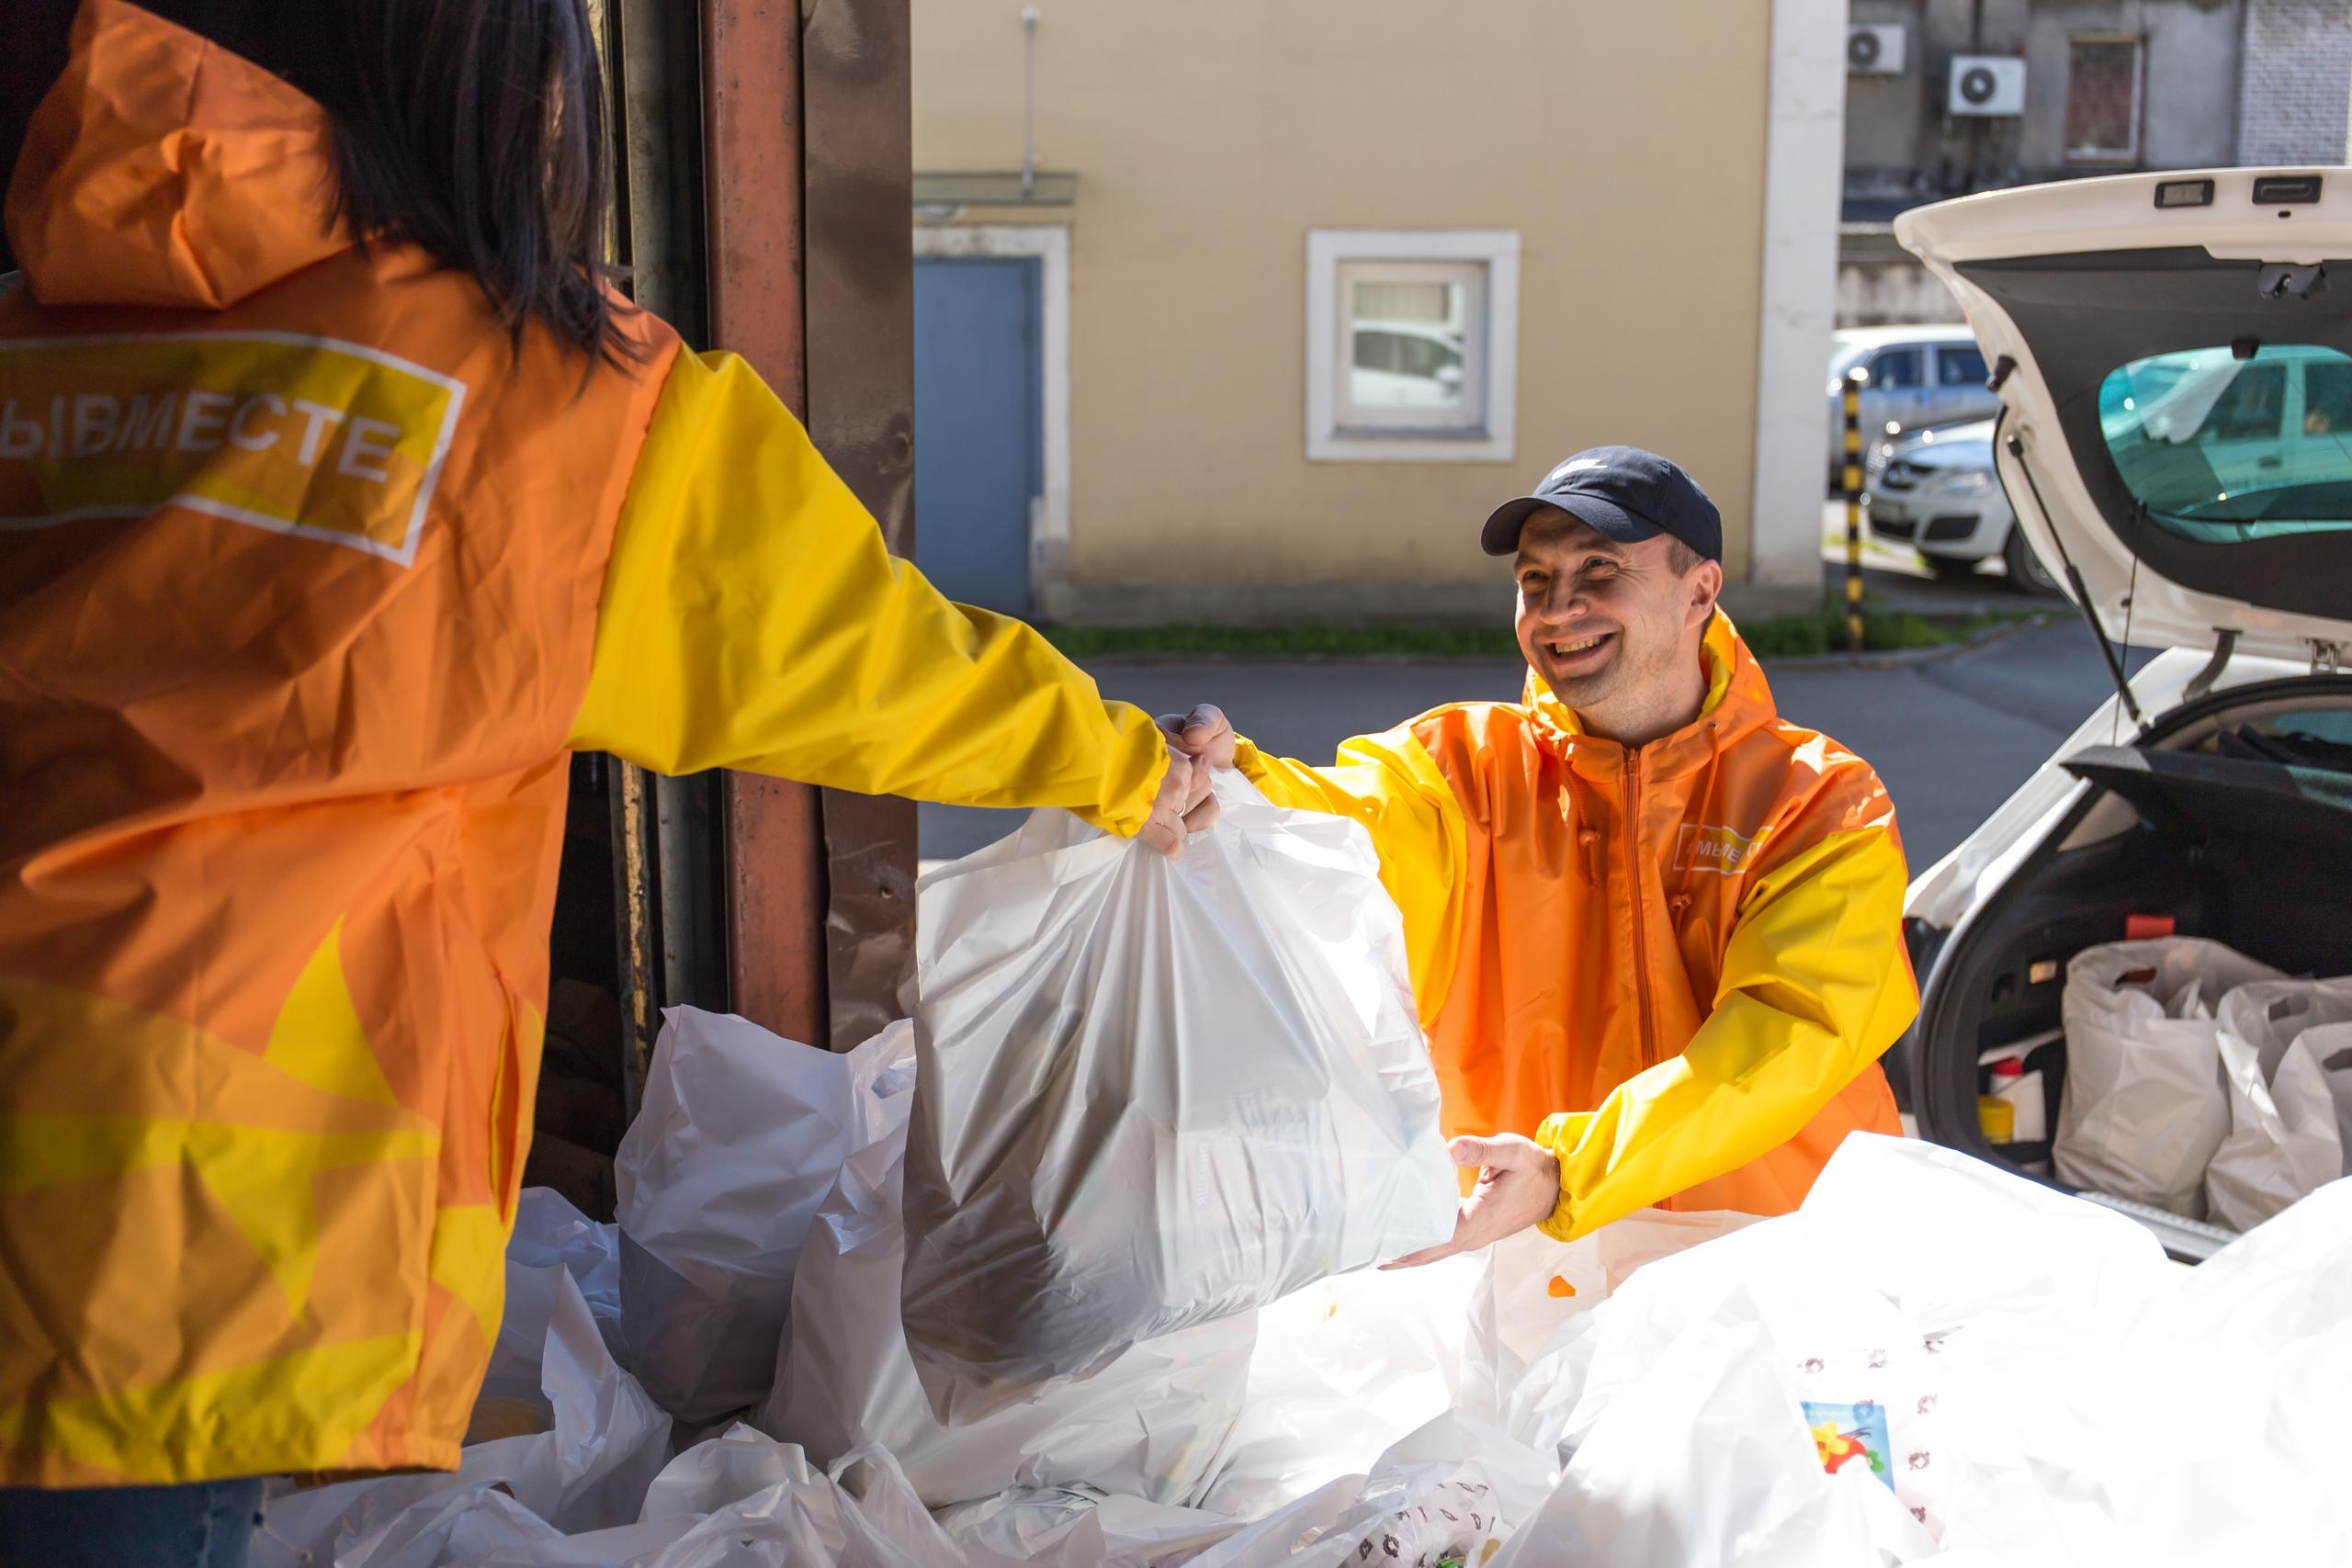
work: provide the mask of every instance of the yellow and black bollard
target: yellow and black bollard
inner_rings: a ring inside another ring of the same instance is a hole
[[[1862,570],[1863,460],[1860,430],[1860,395],[1868,372],[1858,367],[1845,378],[1843,394],[1844,455],[1843,484],[1847,504],[1845,606],[1848,653],[1854,655],[1863,651],[1864,633],[1862,612],[1863,588]]]

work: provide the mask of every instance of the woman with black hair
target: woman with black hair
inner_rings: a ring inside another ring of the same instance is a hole
[[[502,1258],[529,1134],[569,751],[597,748],[671,773],[731,766],[860,791],[978,804],[1067,807],[1173,853],[1213,808],[1189,761],[1020,624],[948,604],[884,543],[783,406],[739,360],[693,352],[599,276],[605,212],[601,91],[581,0],[86,0],[14,167],[5,220],[22,281],[0,298],[0,1563],[235,1565],[265,1474],[454,1467],[502,1308]]]

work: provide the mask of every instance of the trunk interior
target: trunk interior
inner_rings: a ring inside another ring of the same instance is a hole
[[[2027,1043],[2026,1071],[2041,1071],[2049,1128],[2056,1129],[2066,1071],[2060,1012],[2068,962],[2083,949],[2124,939],[2130,916],[2168,917],[2177,935],[2211,937],[2295,976],[2352,974],[2352,679],[2329,675],[2228,692],[2167,716],[2139,746],[2086,749],[2066,766],[2094,785],[1957,935],[1928,980],[1913,1066],[1913,1100],[1922,1135],[1985,1158],[2048,1171],[2049,1142],[1990,1144],[1978,1122],[1977,1099],[1986,1081],[1984,1054]],[[2201,1259],[2232,1237],[2228,1229],[2092,1192],[2149,1224],[2175,1257]]]

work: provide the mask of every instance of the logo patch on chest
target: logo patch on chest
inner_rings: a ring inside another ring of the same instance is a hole
[[[1683,824],[1679,831],[1673,869],[1683,872],[1713,872],[1728,875],[1743,872],[1771,833],[1770,828],[1759,829],[1753,836],[1743,835],[1728,827]]]

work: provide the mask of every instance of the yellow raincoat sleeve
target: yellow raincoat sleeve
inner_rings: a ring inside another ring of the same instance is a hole
[[[946,601],[911,564],[889,556],[875,521],[817,453],[800,424],[745,363],[731,355],[681,353],[662,393],[618,523],[605,583],[590,683],[570,740],[672,774],[724,766],[865,793],[970,805],[1065,807],[1128,835],[1143,824],[1167,761],[1164,741],[1146,714],[1100,698],[1093,682],[1023,623]]]
[[[1746,1163],[1790,1138],[1894,1043],[1917,1012],[1917,990],[1900,930],[1906,873],[1898,838],[1889,826],[1874,825],[1829,833],[1769,869],[1744,897],[1729,940],[1713,1011],[1682,1053],[1623,1082],[1592,1111],[1551,1115],[1536,1135],[1560,1162],[1563,1192],[1544,1232],[1566,1241]]]
[[[1274,805],[1350,817],[1366,827],[1380,857],[1382,882],[1403,913],[1411,977],[1424,1029],[1434,1021],[1449,984],[1459,927],[1460,892],[1466,842],[1461,807],[1431,755],[1408,727],[1357,739],[1343,743],[1333,766],[1319,768],[1264,753],[1246,739],[1238,741],[1236,765]]]

